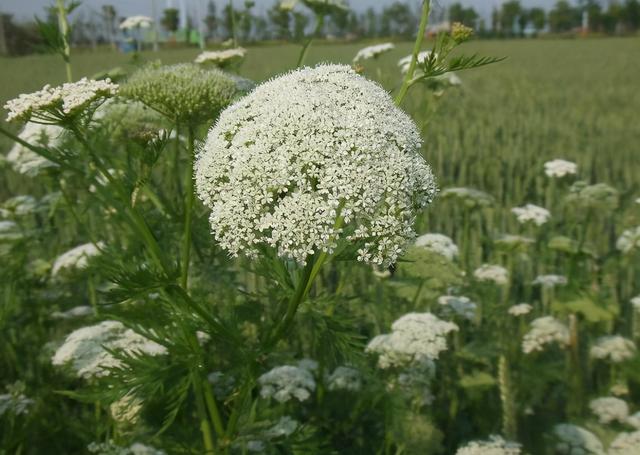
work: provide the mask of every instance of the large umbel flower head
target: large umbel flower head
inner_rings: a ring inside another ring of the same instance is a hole
[[[379,86],[358,75],[347,65],[322,65],[315,68],[303,68],[278,77],[260,86],[221,114],[200,152],[195,166],[196,184],[200,199],[212,210],[210,221],[215,238],[233,255],[244,254],[255,256],[261,247],[274,247],[279,256],[305,263],[308,257],[319,251],[330,253],[346,242],[358,244],[358,260],[375,264],[392,264],[415,233],[412,226],[416,212],[431,202],[436,192],[434,176],[420,153],[421,140],[414,122],[394,105],[388,94]]]

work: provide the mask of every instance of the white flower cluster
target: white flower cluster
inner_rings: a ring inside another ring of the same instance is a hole
[[[17,223],[13,221],[7,220],[0,220],[0,241],[5,242],[11,242],[18,241],[24,238],[24,235],[21,231]]]
[[[477,281],[490,281],[496,284],[500,285],[504,285],[508,283],[509,277],[508,271],[503,267],[496,265],[484,264],[475,270],[473,274]]]
[[[397,64],[400,68],[400,70],[404,75],[408,72],[412,58],[412,55],[407,55],[399,60]],[[417,66],[421,65],[431,56],[431,51],[421,51],[417,56],[416,60]]]
[[[120,366],[120,361],[104,349],[122,350],[129,353],[138,352],[154,356],[167,354],[166,348],[138,334],[117,321],[107,320],[98,324],[81,328],[71,333],[55,353],[52,359],[52,363],[57,366],[70,364],[80,378],[88,378],[108,376],[109,372],[107,368]]]
[[[546,223],[549,219],[551,215],[549,211],[542,207],[537,206],[533,204],[527,204],[522,207],[516,207],[511,209],[512,213],[516,215],[518,222],[522,223],[533,222],[535,225],[540,226]]]
[[[433,252],[441,255],[452,261],[460,253],[457,246],[452,239],[445,235],[436,233],[428,233],[418,237],[415,242],[415,247],[422,247]]]
[[[29,412],[29,408],[34,404],[34,400],[27,398],[23,393],[8,393],[6,394],[0,394],[0,417],[2,417],[6,414],[11,414],[15,416],[20,415],[25,415]]]
[[[139,28],[146,28],[150,27],[153,22],[153,19],[149,17],[141,15],[131,16],[126,18],[120,23],[119,28],[122,30],[134,29]]]
[[[539,285],[545,288],[553,288],[557,286],[563,286],[567,284],[569,280],[565,276],[554,274],[549,274],[545,275],[540,275],[536,277],[532,283],[534,285]]]
[[[633,432],[624,432],[617,435],[610,445],[608,455],[638,455],[640,452],[640,431]]]
[[[567,175],[572,175],[577,173],[577,166],[575,163],[561,159],[556,159],[544,163],[545,173],[548,177],[563,177]]]
[[[12,166],[16,172],[32,177],[37,175],[44,169],[57,166],[56,164],[41,156],[21,144],[15,143],[5,158]],[[60,144],[63,130],[60,126],[27,122],[22,130],[18,135],[19,138],[32,145],[46,147],[55,147]]]
[[[600,423],[607,424],[616,421],[624,424],[629,416],[629,407],[625,401],[615,397],[603,397],[592,400],[589,404],[590,409],[598,418]]]
[[[393,43],[387,42],[365,47],[359,50],[353,60],[354,63],[364,60],[375,58],[382,54],[390,51],[394,49],[395,45]]]
[[[623,232],[616,242],[616,248],[620,251],[625,254],[631,253],[633,250],[640,249],[640,225],[638,227],[626,230]]]
[[[33,196],[27,195],[17,195],[5,201],[0,208],[0,215],[8,217],[19,217],[34,214],[39,209],[39,205],[37,201]]]
[[[118,400],[112,403],[109,408],[111,415],[116,423],[128,425],[134,425],[139,419],[143,404],[142,400],[131,394],[127,394]]]
[[[240,47],[238,48],[228,49],[220,51],[206,51],[199,54],[194,61],[195,63],[202,64],[212,64],[223,67],[229,64],[243,59],[247,53],[246,49]]]
[[[630,300],[632,306],[636,312],[640,312],[640,295],[638,295]]]
[[[438,298],[438,302],[444,309],[446,313],[450,313],[454,315],[471,321],[475,319],[477,304],[469,299],[467,296],[443,295]]]
[[[626,421],[627,424],[638,430],[640,430],[640,410],[632,415],[630,415]]]
[[[413,222],[416,212],[431,202],[436,192],[433,174],[420,153],[421,139],[413,121],[394,105],[387,92],[377,85],[356,74],[350,67],[338,65],[322,65],[317,67],[299,69],[265,83],[222,113],[199,153],[195,168],[196,184],[200,198],[211,210],[210,223],[217,241],[234,256],[241,252],[254,257],[261,246],[274,247],[279,255],[304,264],[308,256],[319,251],[332,252],[341,240],[359,244],[358,259],[368,263],[386,265],[395,262],[408,241],[414,237]]]
[[[167,455],[164,451],[156,449],[153,447],[139,443],[135,443],[128,447],[122,447],[111,441],[100,443],[94,442],[88,445],[87,449],[89,453],[100,455]]]
[[[78,318],[93,315],[94,311],[92,307],[84,305],[74,307],[69,310],[62,312],[56,311],[51,314],[52,319],[58,319],[65,320]]]
[[[419,363],[424,361],[437,359],[441,352],[447,350],[447,336],[450,332],[458,330],[458,326],[453,323],[441,320],[431,313],[408,313],[394,322],[391,327],[391,333],[376,336],[367,344],[366,351],[379,354],[378,363],[380,368],[408,366],[413,363]]]
[[[618,335],[600,337],[591,348],[590,351],[591,358],[608,360],[614,363],[622,362],[631,358],[636,354],[636,348],[634,342],[631,340]]]
[[[525,303],[521,303],[516,305],[511,306],[508,310],[508,313],[513,316],[518,316],[525,315],[531,312],[533,308],[530,304]]]
[[[577,454],[586,455],[606,455],[602,444],[598,437],[589,431],[581,427],[570,424],[559,424],[554,426],[553,434],[557,440],[555,446],[556,452],[560,455],[573,455]]]
[[[454,72],[449,72],[433,77],[432,79],[453,86],[457,86],[462,84],[461,80]],[[432,53],[431,51],[422,51],[417,56],[416,63],[417,63],[414,74],[414,78],[423,74],[422,66]],[[398,65],[402,74],[406,74],[408,72],[412,58],[412,54],[402,58],[398,61]]]
[[[300,401],[305,401],[311,396],[311,392],[315,390],[316,384],[314,377],[308,369],[295,366],[285,365],[274,368],[268,372],[260,376],[258,380],[261,387],[260,394],[263,398],[273,398],[277,401],[283,403],[295,398]]]
[[[52,276],[58,275],[62,270],[83,269],[87,267],[89,259],[100,254],[100,249],[105,247],[101,241],[96,244],[88,243],[80,245],[62,254],[55,259],[52,268]]]
[[[64,115],[73,115],[84,110],[89,105],[94,102],[115,96],[118,90],[118,85],[114,84],[108,79],[96,81],[84,78],[79,81],[71,83],[66,83],[58,87],[45,86],[42,90],[28,94],[22,94],[17,98],[8,101],[3,107],[9,111],[7,121],[17,120],[26,122],[33,118],[50,123]]]
[[[522,455],[521,445],[515,442],[506,441],[505,439],[497,435],[491,435],[488,440],[476,441],[472,441],[457,450],[456,455]]]
[[[546,345],[556,342],[562,347],[568,346],[570,337],[569,329],[561,322],[551,316],[545,316],[536,319],[531,322],[531,330],[524,336],[522,346],[523,352],[527,354],[536,351],[542,351]]]
[[[338,366],[327,378],[328,389],[333,391],[335,390],[358,391],[362,388],[362,375],[359,370],[348,366]]]

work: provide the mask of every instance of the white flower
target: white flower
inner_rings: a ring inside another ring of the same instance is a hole
[[[88,445],[87,450],[91,453],[98,455],[167,455],[164,451],[156,449],[153,447],[139,443],[135,443],[128,447],[122,447],[116,444],[111,440],[100,443],[94,442]]]
[[[116,367],[120,365],[120,361],[104,349],[121,350],[131,353],[135,352],[144,353],[152,356],[166,354],[166,348],[146,338],[127,328],[121,322],[108,320],[95,325],[81,328],[72,332],[58,349],[52,359],[52,363],[57,366],[70,364],[79,377],[86,378],[108,376],[108,367]]]
[[[640,198],[638,198],[634,201],[638,204],[640,204]]]
[[[390,51],[394,49],[395,45],[392,43],[388,42],[365,47],[359,50],[353,60],[354,63],[364,60],[375,58],[382,54]]]
[[[477,308],[477,304],[469,299],[470,298],[464,296],[444,295],[438,298],[439,305],[444,306],[445,312],[450,313],[468,320],[474,320]]]
[[[577,166],[575,163],[561,159],[556,159],[544,163],[545,174],[550,177],[563,177],[567,175],[572,174],[572,175],[577,173]]]
[[[633,427],[638,430],[640,430],[640,411],[639,411],[634,414],[629,416],[626,421],[627,424]]]
[[[276,424],[265,432],[265,436],[269,438],[274,438],[287,437],[294,433],[300,424],[294,419],[289,416],[283,416]]]
[[[452,72],[449,72],[433,77],[431,79],[453,86],[458,86],[462,84],[461,78]],[[422,67],[425,61],[431,56],[432,52],[430,51],[422,51],[417,55],[416,66],[414,72],[414,77],[418,77],[424,74]],[[408,55],[398,60],[398,65],[402,74],[406,74],[408,72],[412,58],[412,55]],[[437,59],[437,54],[435,56]]]
[[[608,455],[638,455],[640,444],[640,431],[633,432],[619,433],[609,447]]]
[[[532,222],[538,226],[545,224],[550,218],[550,213],[547,209],[531,204],[526,204],[525,206],[512,208],[511,211],[516,215],[518,222],[523,223]]]
[[[110,405],[110,412],[113,419],[118,423],[132,425],[138,421],[143,404],[142,400],[131,394],[127,394]]]
[[[591,358],[608,360],[614,363],[622,362],[631,358],[636,354],[636,348],[632,340],[630,340],[619,335],[600,337],[591,348],[590,353]]]
[[[555,445],[555,449],[559,455],[572,455],[576,454],[591,455],[606,455],[603,446],[598,437],[589,431],[581,427],[570,424],[559,424],[554,426],[553,433],[557,440]]]
[[[397,366],[405,366],[418,362],[437,359],[442,351],[447,350],[447,337],[448,333],[459,329],[456,324],[442,320],[430,313],[408,313],[394,322],[391,327],[391,333],[376,336],[367,344],[366,351],[379,354],[378,362],[379,368],[385,368]]]
[[[623,253],[627,254],[631,252],[636,249],[640,248],[640,225],[638,227],[626,230],[623,232],[616,242],[616,248]]]
[[[44,169],[57,166],[56,164],[41,156],[21,144],[15,143],[5,158],[12,166],[16,172],[32,177],[37,175]],[[46,147],[56,147],[60,145],[62,134],[64,130],[60,127],[55,125],[47,125],[31,122],[27,122],[18,137],[31,145]]]
[[[476,269],[473,273],[475,278],[479,281],[491,281],[499,285],[504,285],[508,283],[509,278],[508,271],[504,268],[497,265],[483,264],[482,266]]]
[[[246,49],[240,47],[238,48],[228,49],[220,51],[206,51],[199,54],[194,61],[199,64],[206,64],[208,63],[223,67],[229,64],[243,59],[247,53]]]
[[[640,295],[638,295],[630,300],[631,304],[635,311],[640,312]]]
[[[7,200],[2,204],[2,208],[0,209],[0,213],[5,216],[12,216],[19,217],[34,214],[39,208],[37,200],[33,196],[27,195],[18,195]]]
[[[359,391],[362,386],[362,375],[359,370],[352,367],[344,366],[339,366],[327,377],[328,389],[333,391],[336,390]]]
[[[443,256],[452,261],[457,256],[459,252],[458,248],[452,240],[451,238],[442,234],[432,233],[428,233],[417,238],[414,245],[418,247],[423,247],[426,249]]]
[[[18,225],[14,221],[6,220],[2,220],[0,223],[0,242],[11,242],[20,240],[25,236],[20,230]]]
[[[629,408],[626,402],[616,397],[602,397],[591,401],[589,405],[590,410],[598,417],[600,423],[607,424],[616,421],[624,424],[629,416]]]
[[[52,87],[47,85],[40,91],[28,94],[22,94],[18,97],[7,102],[4,107],[9,111],[7,121],[19,120],[28,121],[33,118],[46,123],[55,123],[66,115],[74,115],[82,111],[94,102],[115,96],[119,87],[108,79],[96,81],[84,78],[79,81],[70,83],[66,83],[58,87]]]
[[[57,257],[52,266],[52,276],[58,275],[62,270],[79,269],[87,268],[89,259],[100,254],[100,248],[105,247],[101,241],[96,244],[88,243],[76,247],[68,251]]]
[[[121,22],[119,28],[122,30],[140,28],[146,28],[150,27],[153,22],[153,19],[149,17],[140,15],[135,15],[137,16],[132,16],[128,17]]]
[[[536,351],[542,351],[546,344],[557,343],[564,347],[568,345],[570,336],[568,328],[563,324],[551,316],[546,316],[535,319],[531,323],[531,330],[524,336],[522,346],[524,353],[530,353]]]
[[[436,192],[433,174],[420,153],[421,140],[415,125],[409,117],[395,106],[385,90],[360,76],[347,66],[323,65],[314,68],[299,69],[265,83],[224,111],[210,132],[194,167],[199,198],[211,209],[210,223],[216,240],[234,256],[242,252],[253,258],[263,246],[274,247],[279,256],[305,263],[308,256],[319,251],[331,253],[341,242],[359,243],[359,260],[369,263],[387,265],[396,261],[408,241],[414,237],[413,220],[417,212],[431,202]]]
[[[504,440],[501,436],[491,435],[488,440],[476,441],[472,441],[457,450],[456,455],[521,455],[522,453],[520,444]]]
[[[524,303],[519,303],[521,304],[514,305],[509,308],[508,313],[513,316],[518,316],[525,315],[529,313],[530,313],[533,308],[530,304]]]
[[[283,403],[295,398],[300,401],[305,401],[311,396],[311,392],[315,390],[316,384],[312,374],[309,370],[299,367],[286,365],[277,367],[262,375],[257,379],[261,387],[260,394],[263,398],[273,398],[279,402]]]
[[[327,15],[333,12],[344,11],[348,11],[348,6],[345,0],[301,0],[303,4],[309,8],[317,14]],[[280,0],[280,8],[286,11],[290,11],[295,7],[299,0]]]
[[[539,285],[545,288],[553,288],[557,286],[562,286],[567,284],[568,280],[565,276],[552,274],[545,275],[538,275],[532,283],[534,285]]]
[[[83,317],[93,315],[94,311],[92,307],[85,305],[74,307],[64,312],[55,311],[50,315],[54,319],[71,319]]]
[[[2,417],[6,414],[21,415],[27,415],[30,407],[34,404],[34,400],[27,398],[24,394],[14,391],[12,393],[0,394],[0,417]]]

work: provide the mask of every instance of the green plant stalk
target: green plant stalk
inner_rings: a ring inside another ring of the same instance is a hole
[[[296,67],[297,68],[301,67],[304,63],[308,53],[310,47],[315,37],[319,34],[322,29],[324,25],[324,14],[316,14],[316,24],[312,33],[303,46],[297,62]]]
[[[196,403],[196,407],[200,424],[200,428],[202,435],[206,454],[212,454],[216,453],[210,425],[207,415],[203,398],[203,389],[200,375],[196,370],[192,374],[192,382]]]
[[[583,405],[583,398],[584,392],[580,354],[578,332],[578,321],[575,314],[569,315],[569,327],[570,337],[567,356],[568,357],[567,368],[567,382],[569,386],[569,396],[567,402],[567,415],[571,418],[577,418],[582,415]]]
[[[400,106],[410,87],[417,63],[417,58],[421,48],[429,18],[430,8],[430,0],[423,0],[423,3],[421,19],[419,26],[418,34],[415,41],[409,68],[405,76],[399,92],[395,100],[395,105]]]
[[[498,370],[498,380],[502,409],[502,432],[505,437],[509,439],[515,440],[517,432],[517,424],[515,404],[512,385],[509,370],[509,365],[505,355],[501,355],[499,359]]]
[[[72,69],[70,59],[70,47],[68,39],[69,35],[69,26],[68,22],[66,9],[64,4],[64,0],[56,0],[58,19],[60,30],[64,44],[63,54],[63,58],[65,62],[66,72],[67,78],[67,82],[73,82],[72,73]]]
[[[193,208],[195,199],[194,192],[193,167],[194,155],[194,134],[193,127],[189,125],[188,132],[188,141],[187,148],[188,160],[187,167],[185,171],[184,182],[185,194],[184,192],[185,206],[184,231],[183,232],[181,254],[181,266],[180,283],[182,288],[186,290],[188,285],[188,278],[191,248],[191,232],[193,212]]]

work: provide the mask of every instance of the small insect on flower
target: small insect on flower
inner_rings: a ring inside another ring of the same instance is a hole
[[[307,369],[295,366],[287,365],[276,367],[258,378],[258,383],[261,385],[260,394],[263,398],[273,398],[277,401],[283,403],[295,398],[301,402],[307,400],[316,387],[316,382],[311,372]]]
[[[245,58],[247,51],[246,49],[240,47],[238,48],[229,49],[218,51],[206,51],[199,54],[194,61],[195,63],[203,65],[209,64],[221,68],[225,68],[238,63]]]
[[[640,431],[633,432],[627,432],[619,433],[610,445],[608,455],[637,455],[640,444]]]
[[[619,363],[634,357],[636,353],[636,348],[633,341],[618,335],[612,335],[599,338],[595,342],[590,351],[590,356],[595,359],[607,360],[613,363]]]
[[[533,204],[527,204],[522,207],[516,207],[511,209],[512,213],[516,215],[518,222],[523,224],[529,222],[533,222],[535,225],[540,226],[546,223],[549,219],[551,215],[549,211],[542,207],[537,206]]]
[[[196,185],[201,201],[211,209],[210,222],[216,240],[234,256],[242,253],[254,258],[262,247],[273,247],[279,256],[304,264],[309,256],[319,251],[331,253],[341,244],[357,244],[358,259],[367,263],[387,266],[395,261],[410,240],[414,238],[413,221],[417,212],[431,202],[436,193],[434,177],[420,152],[421,140],[414,122],[394,105],[388,94],[379,86],[358,75],[349,66],[321,65],[314,68],[299,69],[264,83],[222,113],[199,153],[195,167]]]
[[[520,444],[515,442],[507,441],[499,435],[491,435],[488,440],[471,441],[457,450],[456,455],[519,455],[523,454]]]
[[[520,316],[528,314],[532,311],[533,307],[529,304],[525,303],[521,303],[516,305],[511,306],[508,310],[508,313],[513,316]]]
[[[565,423],[553,426],[553,436],[555,440],[555,450],[560,455],[571,455],[579,453],[586,455],[605,455],[604,447],[598,437],[589,431],[579,426]]]
[[[573,175],[577,173],[577,164],[573,163],[573,162],[561,159],[556,159],[544,163],[545,172],[546,176],[559,178],[563,177],[567,175]]]
[[[498,285],[504,285],[508,283],[509,279],[509,274],[507,270],[503,267],[496,265],[484,264],[476,269],[473,273],[475,279],[482,282],[492,282]]]
[[[553,274],[549,274],[545,275],[540,275],[536,277],[532,283],[534,285],[538,285],[548,289],[553,288],[557,286],[563,286],[567,284],[569,280],[565,276]]]
[[[565,348],[569,343],[569,329],[562,323],[551,316],[543,316],[532,321],[530,331],[524,336],[522,346],[523,352],[527,354],[536,351],[542,351],[548,344],[556,343]]]
[[[87,267],[91,257],[101,254],[100,249],[104,247],[104,243],[98,242],[97,244],[89,243],[77,246],[57,257],[52,266],[52,276],[57,276],[60,272],[64,270],[83,269]]]
[[[415,247],[422,247],[428,250],[441,255],[452,261],[458,255],[459,251],[457,246],[451,238],[442,234],[433,233],[429,233],[418,237],[415,242]]]
[[[616,248],[624,254],[629,254],[635,250],[640,249],[640,226],[625,230],[616,241]]]
[[[607,424],[616,421],[624,424],[629,416],[629,408],[626,402],[616,397],[603,397],[592,400],[589,404],[590,409],[598,418],[600,423]]]
[[[395,47],[394,43],[387,42],[365,47],[359,50],[353,60],[353,63],[361,62],[362,60],[375,59],[381,55],[394,49]]]

